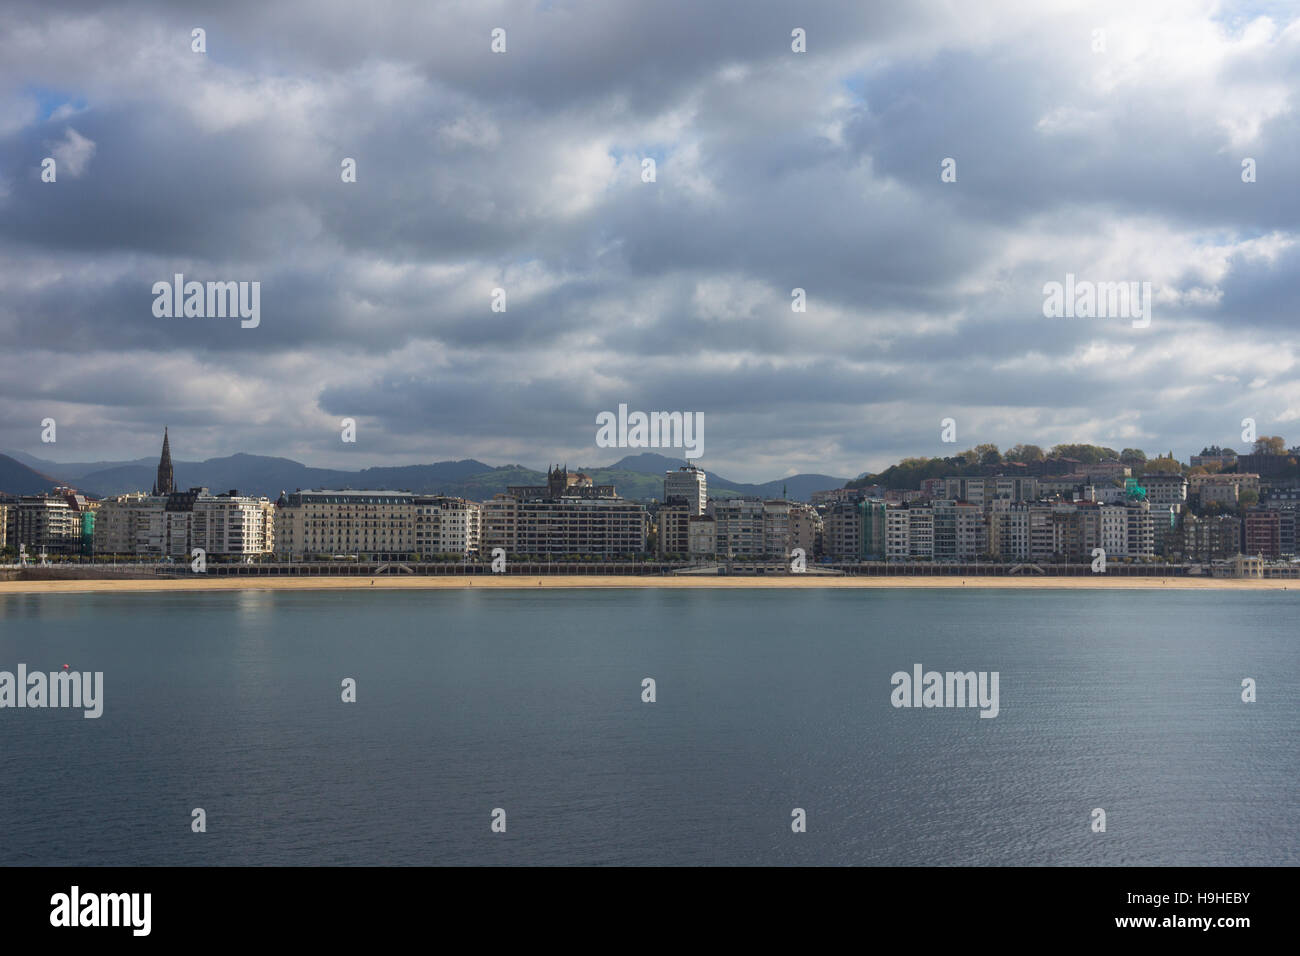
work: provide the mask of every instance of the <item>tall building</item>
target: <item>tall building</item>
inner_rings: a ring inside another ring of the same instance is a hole
[[[154,496],[165,496],[176,492],[173,468],[169,446],[168,430],[165,425],[164,437],[160,459],[157,471],[155,483],[152,492]]]
[[[664,503],[675,497],[683,498],[690,507],[692,516],[703,514],[707,508],[707,478],[705,472],[692,465],[688,464],[665,474],[664,483]]]

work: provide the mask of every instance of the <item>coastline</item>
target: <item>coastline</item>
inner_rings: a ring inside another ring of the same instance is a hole
[[[954,576],[732,576],[589,576],[579,575],[527,576],[350,576],[265,578],[225,577],[206,579],[91,579],[0,581],[0,594],[93,593],[130,593],[184,591],[388,589],[527,589],[548,588],[585,589],[690,588],[744,589],[819,588],[877,589],[901,588],[958,589],[1071,589],[1300,590],[1300,579],[1067,576],[964,577]]]

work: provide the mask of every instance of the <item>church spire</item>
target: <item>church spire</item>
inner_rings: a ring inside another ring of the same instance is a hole
[[[174,474],[169,445],[168,429],[165,425],[163,444],[154,487],[152,492],[155,496],[172,494],[175,490]]]

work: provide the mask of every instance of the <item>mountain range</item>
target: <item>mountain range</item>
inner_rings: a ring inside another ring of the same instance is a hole
[[[447,494],[481,501],[506,491],[508,485],[544,485],[546,473],[519,465],[492,466],[474,459],[405,466],[365,468],[359,471],[314,468],[290,459],[241,453],[197,462],[174,460],[173,467],[177,488],[208,487],[214,494],[234,489],[242,493],[277,498],[281,492],[315,488],[404,490],[422,494]],[[112,462],[57,463],[12,450],[0,455],[0,492],[11,494],[38,494],[66,484],[97,498],[151,489],[156,475],[157,459],[149,458]],[[611,465],[578,467],[598,484],[613,484],[621,496],[634,500],[661,499],[664,473],[683,465],[683,460],[652,453],[625,456]],[[807,501],[812,492],[845,486],[847,479],[816,474],[799,474],[759,484],[735,482],[706,470],[709,495],[717,497],[752,496]]]

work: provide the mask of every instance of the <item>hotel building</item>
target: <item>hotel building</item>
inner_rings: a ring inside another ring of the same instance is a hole
[[[277,555],[288,558],[326,558],[337,555],[353,555],[370,560],[409,560],[416,552],[414,498],[412,493],[380,490],[312,490],[282,496],[277,505],[274,551]]]

